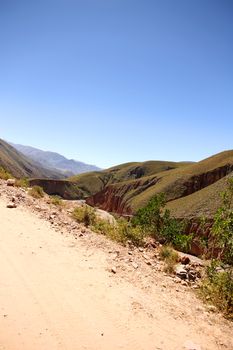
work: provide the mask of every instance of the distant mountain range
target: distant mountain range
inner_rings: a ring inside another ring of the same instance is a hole
[[[63,174],[63,177],[66,177],[87,172],[98,171],[102,169],[94,165],[90,165],[82,162],[71,159],[68,159],[62,155],[54,152],[49,151],[45,151],[29,146],[11,143],[12,146],[18,151],[25,155],[29,159],[38,164],[44,168],[50,169],[52,171],[57,171]]]
[[[17,150],[12,146],[8,143],[1,139],[0,140],[0,167],[4,168],[4,169],[17,178],[21,178],[26,177],[33,178],[37,177],[42,178],[59,179],[65,176],[62,173],[54,169],[50,169],[43,167],[38,163],[30,159]]]

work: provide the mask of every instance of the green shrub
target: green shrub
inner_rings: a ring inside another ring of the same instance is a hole
[[[140,226],[142,230],[146,233],[151,235],[164,243],[170,243],[178,249],[184,250],[188,250],[190,244],[192,240],[192,235],[187,235],[183,234],[184,229],[186,224],[184,221],[180,221],[176,219],[170,215],[170,211],[166,209],[164,211],[164,207],[166,203],[164,194],[159,194],[151,199],[147,205],[143,208],[139,209],[135,216],[132,220],[133,225]]]
[[[80,223],[82,223],[86,226],[94,225],[97,219],[96,216],[95,210],[92,208],[86,205],[80,207],[78,207],[74,209],[72,215],[75,220]]]
[[[132,220],[133,225],[142,227],[145,230],[150,234],[154,236],[157,236],[161,229],[163,225],[163,220],[162,209],[164,208],[165,204],[166,203],[164,194],[159,194],[151,199],[148,204],[144,207],[139,209],[136,214],[134,218]]]
[[[2,167],[0,167],[0,179],[6,180],[13,177],[12,176],[12,175]]]
[[[211,232],[213,238],[211,244],[213,253],[216,248],[219,250],[219,258],[225,262],[232,265],[233,263],[233,179],[230,179],[227,190],[222,194],[222,205],[217,211],[214,218],[214,221]]]
[[[232,267],[225,270],[221,269],[221,262],[214,260],[212,260],[210,265],[206,269],[206,276],[203,281],[201,285],[201,292],[203,297],[214,305],[228,317],[233,319],[233,269]]]
[[[207,252],[211,257],[210,265],[206,269],[206,275],[201,285],[201,294],[210,302],[214,305],[228,317],[233,319],[233,240],[233,179],[230,179],[227,190],[222,195],[222,206],[217,211],[215,215],[210,238],[207,243]],[[214,259],[217,250],[218,252],[218,259]]]
[[[38,186],[33,186],[28,192],[28,194],[32,196],[34,198],[38,199],[44,197],[44,192],[42,187]]]

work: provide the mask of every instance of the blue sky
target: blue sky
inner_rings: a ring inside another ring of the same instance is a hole
[[[156,159],[171,160],[199,160],[220,151],[233,148],[233,0],[55,0],[26,1],[22,0],[0,0],[0,137],[13,142],[59,152],[68,157],[105,167],[129,161]]]

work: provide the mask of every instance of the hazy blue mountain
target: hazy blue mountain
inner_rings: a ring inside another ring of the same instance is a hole
[[[11,173],[12,175],[18,178],[28,177],[30,178],[37,177],[44,178],[59,179],[65,176],[62,173],[55,169],[44,167],[39,163],[34,161],[17,150],[11,145],[4,140],[0,139],[0,167]]]
[[[101,170],[100,168],[94,165],[91,165],[78,161],[72,159],[68,159],[62,155],[54,152],[48,151],[44,151],[33,147],[16,144],[11,143],[15,148],[26,156],[30,159],[40,164],[44,167],[51,169],[55,169],[67,176],[70,176],[82,173]]]

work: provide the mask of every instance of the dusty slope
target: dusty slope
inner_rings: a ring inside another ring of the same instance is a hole
[[[170,278],[157,271],[151,271],[150,266],[144,266],[139,260],[139,268],[135,270],[123,264],[127,250],[92,233],[76,238],[66,234],[62,235],[55,231],[49,223],[34,214],[22,205],[15,209],[6,209],[6,199],[2,196],[0,200],[0,215],[1,219],[0,238],[0,261],[1,277],[0,300],[1,304],[0,325],[0,350],[33,350],[124,349],[169,350],[187,349],[188,341],[198,345],[195,349],[207,350],[232,349],[231,324],[218,315],[207,313],[202,304],[188,288],[174,283]],[[113,274],[109,271],[113,263],[117,266],[117,275]],[[124,258],[124,260],[118,260],[112,255]],[[38,202],[32,201],[36,207]],[[8,189],[8,193],[15,190]]]

